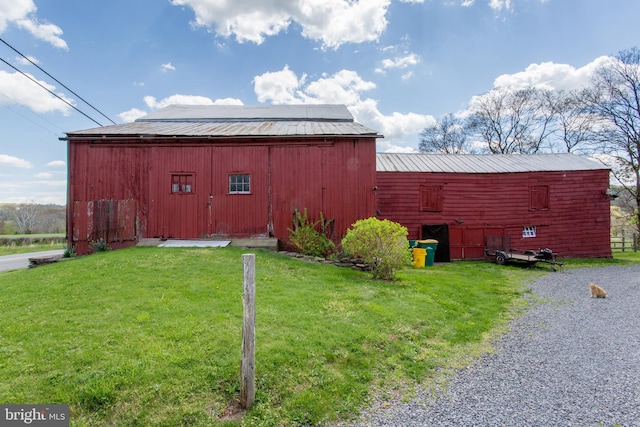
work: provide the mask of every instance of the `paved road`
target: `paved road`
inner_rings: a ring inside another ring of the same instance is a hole
[[[0,271],[4,271],[28,268],[29,262],[29,258],[45,257],[50,256],[63,254],[64,250],[52,250],[48,251],[36,252],[29,253],[12,255],[0,256]]]

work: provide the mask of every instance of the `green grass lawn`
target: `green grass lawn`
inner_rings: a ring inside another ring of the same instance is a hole
[[[0,256],[7,255],[20,254],[34,252],[54,250],[60,249],[64,250],[66,247],[66,243],[59,244],[55,243],[46,243],[42,244],[16,245],[0,245]]]
[[[33,269],[0,273],[0,403],[70,403],[72,426],[205,426],[226,425],[266,426],[311,425],[352,417],[375,395],[406,392],[414,382],[427,383],[437,375],[460,366],[490,347],[486,340],[498,332],[516,307],[522,307],[526,282],[548,270],[498,266],[488,262],[459,262],[423,269],[408,268],[398,274],[398,282],[373,281],[368,274],[333,266],[306,262],[264,251],[249,251],[256,254],[256,405],[246,413],[234,414],[240,388],[239,373],[242,320],[242,253],[249,252],[234,248],[200,249],[134,248],[86,256]]]

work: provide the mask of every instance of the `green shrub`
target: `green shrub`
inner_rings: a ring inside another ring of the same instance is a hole
[[[110,249],[106,241],[102,238],[99,239],[94,241],[90,241],[90,245],[93,250],[93,252],[104,252],[109,250]]]
[[[342,241],[342,249],[352,257],[361,258],[370,266],[375,279],[393,280],[397,270],[409,262],[409,253],[407,241],[408,232],[406,227],[388,220],[381,220],[374,217],[360,220],[353,224]]]
[[[75,248],[73,245],[69,244],[68,244],[63,254],[63,258],[67,258],[74,257],[76,254]]]
[[[335,252],[335,245],[329,237],[330,231],[333,225],[333,220],[328,220],[324,218],[322,212],[320,212],[320,219],[312,223],[308,218],[307,211],[305,208],[303,215],[297,208],[294,212],[293,224],[293,228],[287,230],[290,232],[289,239],[298,252],[306,255],[322,257],[326,257]]]

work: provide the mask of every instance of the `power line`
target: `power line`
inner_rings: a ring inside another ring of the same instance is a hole
[[[42,88],[74,109],[95,123],[102,128],[103,125],[80,110],[75,106],[43,85],[38,81],[32,77],[17,68],[5,60],[0,57],[0,60],[13,69],[32,81]]]
[[[56,136],[58,136],[61,134],[55,132],[23,114],[13,109],[7,105],[5,105],[5,108],[17,115],[30,122],[48,132]],[[56,125],[51,122],[47,120],[44,120],[51,124]],[[63,133],[65,132],[60,132]]]
[[[65,85],[35,63],[29,58],[23,54],[7,42],[0,37],[0,41],[17,53],[26,60],[59,84],[70,92],[82,101],[87,105],[111,122],[112,124],[116,124],[115,122],[95,107],[79,95]]]

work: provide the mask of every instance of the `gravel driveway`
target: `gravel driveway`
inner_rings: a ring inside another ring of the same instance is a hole
[[[512,323],[511,331],[496,343],[496,352],[485,356],[472,365],[456,374],[446,391],[434,398],[422,389],[409,403],[396,402],[385,408],[379,407],[366,413],[355,426],[634,426],[640,426],[640,265],[628,267],[609,267],[590,269],[569,269],[547,275],[530,286],[541,301]],[[587,286],[592,280],[607,290],[609,297],[605,299],[591,299]]]

